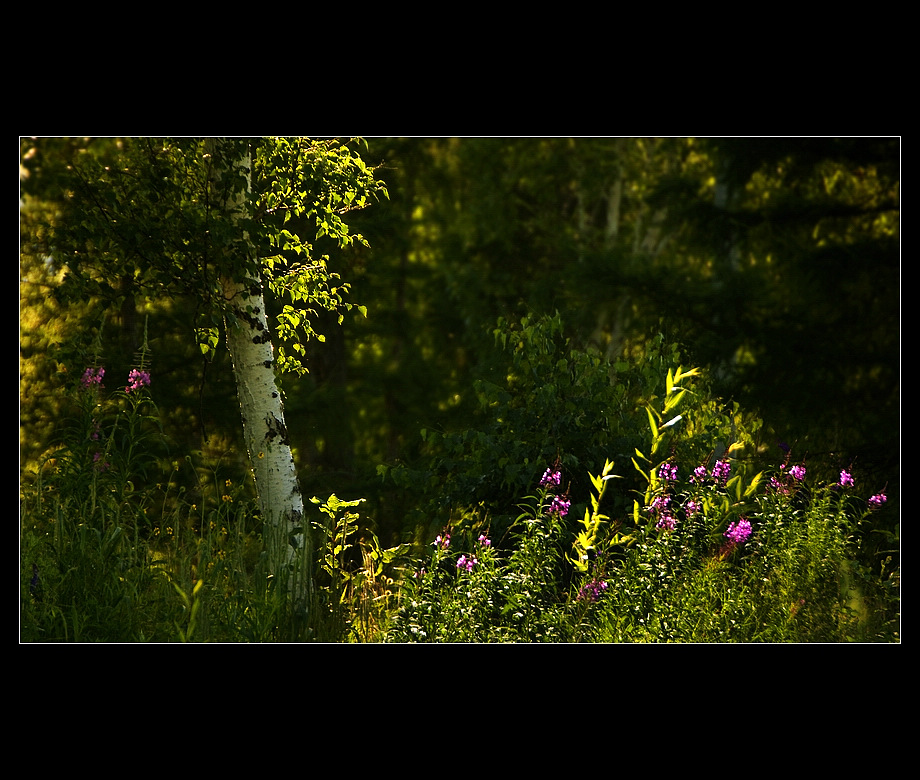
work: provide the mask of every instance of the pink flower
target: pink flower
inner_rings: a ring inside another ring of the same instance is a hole
[[[723,535],[735,544],[742,544],[748,540],[752,532],[752,528],[749,521],[742,517],[737,523],[731,523]]]
[[[540,486],[544,487],[555,486],[559,486],[561,483],[561,472],[551,470],[553,469],[548,467],[540,481]]]
[[[582,600],[589,600],[595,603],[607,589],[609,585],[605,580],[594,579],[581,587],[576,598]]]
[[[691,477],[691,482],[696,484],[700,484],[705,483],[708,477],[708,472],[705,466],[701,465],[694,469],[693,475]]]
[[[548,514],[556,514],[560,519],[566,516],[572,503],[563,497],[558,496],[554,496],[550,505],[545,512]]]
[[[660,465],[658,473],[659,478],[666,482],[674,482],[677,478],[677,466],[669,462],[665,461]]]
[[[149,372],[132,369],[129,375],[129,384],[126,388],[126,392],[130,393],[133,390],[138,390],[143,387],[150,386],[151,381]]]
[[[718,460],[715,464],[712,471],[712,477],[723,486],[726,484],[731,470],[731,465],[729,461]]]
[[[84,389],[88,389],[94,384],[102,387],[102,380],[106,369],[102,368],[95,369],[87,367],[85,370],[81,378],[81,384]]]

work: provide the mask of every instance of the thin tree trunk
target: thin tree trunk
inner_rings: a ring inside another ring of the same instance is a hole
[[[252,469],[263,521],[263,539],[272,576],[289,579],[287,584],[298,599],[308,597],[311,581],[310,564],[311,558],[310,537],[304,525],[304,505],[286,427],[280,389],[275,376],[273,348],[267,321],[261,280],[257,271],[250,271],[246,278],[241,279],[228,275],[221,277],[222,292],[227,305],[225,320],[227,345],[232,359],[241,411],[245,443]],[[242,215],[248,191],[226,206],[238,217]],[[251,163],[248,158],[238,161],[248,172]],[[246,267],[247,263],[237,263],[236,268]]]
[[[222,283],[224,296],[230,304],[230,312],[226,318],[227,343],[232,359],[242,417],[244,438],[252,469],[262,514],[264,539],[273,575],[277,575],[304,552],[302,566],[309,562],[308,535],[303,528],[303,500],[298,481],[285,423],[283,406],[274,371],[273,351],[265,315],[265,305],[259,279],[250,279],[248,285],[223,278]]]

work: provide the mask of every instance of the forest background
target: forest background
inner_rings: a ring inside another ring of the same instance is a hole
[[[352,215],[348,223],[370,243],[330,253],[330,268],[352,287],[348,299],[367,308],[367,317],[317,314],[313,328],[326,339],[308,344],[307,375],[283,380],[288,432],[304,494],[366,499],[361,513],[386,546],[432,531],[467,504],[501,515],[503,498],[520,494],[556,456],[571,454],[574,432],[603,424],[602,396],[580,398],[582,420],[558,397],[517,407],[509,396],[509,335],[542,318],[557,324],[549,354],[582,350],[610,361],[613,385],[619,360],[646,354],[652,344],[678,348],[684,363],[706,367],[714,396],[762,423],[756,456],[776,464],[783,444],[808,461],[810,472],[833,481],[842,468],[858,467],[867,491],[885,485],[890,502],[882,522],[897,523],[900,494],[900,330],[900,138],[369,138],[362,156],[385,184],[390,197]],[[42,229],[57,209],[56,173],[76,150],[107,139],[21,139],[20,367],[20,470],[26,475],[53,446],[63,372],[78,370],[101,344],[111,375],[125,374],[145,338],[167,446],[159,455],[194,499],[198,469],[239,485],[248,484],[238,400],[226,351],[203,355],[194,338],[196,308],[180,296],[156,297],[131,289],[131,279],[110,280],[120,295],[117,311],[105,311],[105,300],[65,303],[54,296],[58,278],[42,250]],[[596,451],[572,473],[599,468],[605,458],[629,463],[628,443],[603,441]]]

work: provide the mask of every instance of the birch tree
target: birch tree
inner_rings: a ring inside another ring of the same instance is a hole
[[[273,138],[269,139],[125,139],[70,145],[73,155],[61,180],[67,198],[50,242],[52,260],[64,271],[61,294],[72,299],[98,298],[118,307],[127,277],[134,295],[189,296],[197,302],[196,341],[205,357],[219,347],[221,329],[232,359],[246,445],[262,516],[265,547],[272,575],[288,580],[300,597],[308,597],[310,548],[303,503],[286,428],[280,379],[283,372],[304,373],[305,342],[325,338],[312,327],[319,309],[339,312],[339,320],[354,306],[345,299],[349,287],[330,271],[328,251],[366,241],[348,228],[344,215],[387,193],[351,145],[334,140]],[[270,321],[266,306],[266,288],[277,301],[277,317]]]
[[[260,269],[252,260],[256,253],[247,228],[251,198],[251,150],[210,139],[206,145],[204,159],[209,170],[214,199],[210,204],[236,224],[235,238],[226,251],[231,254],[218,263],[226,343],[232,359],[246,447],[257,491],[263,522],[263,537],[274,577],[287,567],[293,591],[303,593],[309,587],[312,550],[303,526],[304,505],[288,437],[280,388],[275,373],[274,351],[268,323]]]

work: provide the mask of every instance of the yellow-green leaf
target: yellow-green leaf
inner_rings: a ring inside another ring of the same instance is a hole
[[[658,428],[653,411],[650,407],[646,407],[647,414],[648,416],[653,438],[657,438],[659,434],[658,433]]]

